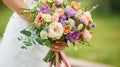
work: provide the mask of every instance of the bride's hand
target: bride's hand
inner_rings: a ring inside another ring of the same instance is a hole
[[[52,51],[59,52],[64,50],[67,46],[65,42],[60,41],[56,41],[55,43],[50,46],[50,48]]]

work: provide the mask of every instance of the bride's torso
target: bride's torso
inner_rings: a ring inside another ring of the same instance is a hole
[[[45,63],[42,59],[43,59],[43,56],[44,58],[46,54],[49,49],[50,48],[48,48],[45,46],[32,46],[27,49],[22,49],[20,48],[22,44],[17,38],[20,36],[24,36],[19,32],[28,26],[28,23],[23,19],[16,13],[13,13],[13,14],[10,19],[6,28],[6,30],[3,37],[2,44],[0,46],[0,67],[40,67],[44,66],[42,67],[47,67]],[[30,7],[28,8],[33,8],[36,4],[37,3],[33,0],[24,0],[24,2]],[[8,63],[8,65],[5,64]]]

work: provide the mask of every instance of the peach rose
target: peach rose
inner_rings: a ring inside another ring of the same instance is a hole
[[[52,17],[52,22],[58,22],[59,20],[59,15],[55,13],[54,13]]]
[[[44,25],[44,20],[42,16],[42,13],[38,13],[38,14],[35,19],[34,23],[38,23],[39,24]]]
[[[72,4],[72,6],[76,11],[80,10],[80,6],[76,1],[72,1],[71,6]]]
[[[83,40],[84,38],[87,42],[88,41],[92,38],[92,36],[86,28],[82,33]]]
[[[61,8],[59,8],[55,10],[55,14],[56,12],[59,16],[63,14],[64,14],[64,10]]]
[[[70,33],[70,32],[72,29],[72,27],[68,25],[67,24],[64,28],[64,34],[66,34]]]
[[[85,12],[84,14],[86,17],[88,21],[93,22],[93,20],[89,11]]]

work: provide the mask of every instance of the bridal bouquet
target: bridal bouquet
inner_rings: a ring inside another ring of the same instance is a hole
[[[34,45],[38,45],[37,44],[49,47],[54,43],[57,41],[61,41],[66,43],[68,47],[70,43],[74,45],[75,47],[75,43],[83,44],[88,45],[88,41],[92,38],[92,34],[91,34],[90,30],[95,27],[95,24],[91,16],[91,13],[89,13],[97,7],[95,6],[91,9],[90,10],[86,10],[80,6],[80,4],[75,1],[73,1],[69,4],[67,0],[42,0],[44,1],[38,0],[37,3],[38,3],[33,9],[29,9],[21,8],[25,11],[21,14],[30,14],[32,19],[34,23],[30,24],[28,27],[21,31],[22,34],[26,35],[26,37],[19,37],[18,39],[24,43],[25,44],[20,47],[27,50],[27,47]],[[67,67],[71,67],[70,66],[63,52],[58,52],[58,56],[55,55],[57,54],[53,51],[51,49],[43,60],[46,62],[50,62],[50,67],[53,63],[55,66],[57,61],[59,64],[62,60],[66,65]],[[55,60],[58,59],[60,60]]]

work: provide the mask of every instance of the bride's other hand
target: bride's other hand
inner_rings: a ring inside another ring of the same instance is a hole
[[[12,10],[17,13],[24,19],[29,22],[31,22],[30,15],[31,14],[21,14],[19,13],[23,12],[23,10],[19,8],[25,8],[29,9],[29,8],[24,2],[24,0],[3,0],[4,3]]]
[[[59,52],[64,50],[67,46],[65,42],[60,41],[56,41],[55,43],[50,46],[50,49],[53,51]]]

